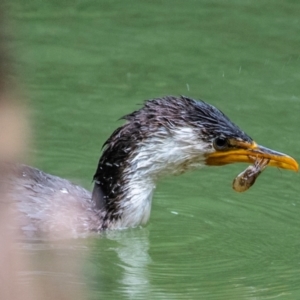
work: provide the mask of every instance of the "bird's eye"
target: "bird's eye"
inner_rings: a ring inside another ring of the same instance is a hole
[[[225,138],[216,138],[213,143],[214,148],[217,150],[223,150],[227,148],[228,144],[228,140]]]

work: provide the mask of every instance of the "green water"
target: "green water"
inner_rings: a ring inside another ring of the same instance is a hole
[[[16,65],[25,96],[29,101],[35,139],[30,149],[31,163],[47,172],[71,179],[89,189],[103,142],[121,122],[118,118],[133,110],[145,99],[170,94],[181,94],[206,100],[217,106],[259,143],[300,159],[299,119],[300,105],[300,23],[299,19],[300,3],[294,0],[255,1],[244,0],[127,1],[121,0],[83,1],[17,0],[10,4],[11,21],[15,32],[15,44]],[[81,242],[88,245],[89,253],[85,261],[82,283],[87,284],[89,299],[300,299],[300,223],[299,174],[268,168],[253,187],[244,194],[236,194],[231,187],[232,180],[246,166],[234,165],[197,171],[174,178],[168,178],[159,184],[155,194],[150,222],[146,228],[110,233],[100,237],[93,237]]]

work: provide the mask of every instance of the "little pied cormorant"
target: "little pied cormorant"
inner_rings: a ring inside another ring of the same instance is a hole
[[[18,166],[14,168],[12,181],[14,185],[11,194],[16,201],[18,209],[21,213],[21,226],[24,231],[45,232],[53,230],[68,229],[75,233],[86,233],[92,231],[98,232],[107,229],[118,229],[138,226],[146,223],[150,215],[152,198],[156,183],[161,176],[172,174],[179,174],[191,169],[207,166],[219,166],[237,162],[252,163],[258,158],[265,158],[269,160],[269,166],[298,171],[298,163],[288,155],[274,151],[258,145],[244,132],[234,124],[219,110],[213,106],[203,101],[197,101],[187,97],[167,96],[146,101],[142,108],[123,117],[126,121],[124,125],[116,129],[105,143],[103,152],[94,177],[94,188],[92,193],[68,181],[28,166]]]

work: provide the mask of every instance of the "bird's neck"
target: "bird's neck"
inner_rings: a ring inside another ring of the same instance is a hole
[[[170,135],[165,132],[142,141],[138,141],[134,144],[126,145],[118,145],[111,143],[107,146],[100,159],[97,171],[94,177],[95,183],[93,193],[93,199],[98,209],[104,213],[103,228],[116,229],[130,227],[134,227],[147,222],[150,216],[153,191],[159,176],[170,174],[179,174],[184,172],[189,169],[203,165],[203,159],[195,147],[201,149],[202,145],[191,143],[194,140],[186,137],[193,131],[185,130],[184,132],[179,131]]]
[[[141,161],[138,157],[138,153],[114,153],[115,155],[110,155],[106,150],[103,154],[100,160],[97,171],[94,177],[95,182],[92,197],[98,209],[105,214],[102,224],[102,229],[116,229],[130,227],[135,227],[141,224],[145,224],[148,220],[150,216],[153,191],[155,187],[156,178],[152,174],[149,169],[148,163],[145,164],[146,158]],[[122,160],[117,158],[121,156]]]

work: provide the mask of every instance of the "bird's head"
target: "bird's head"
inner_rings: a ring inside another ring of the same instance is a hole
[[[156,162],[162,161],[171,163],[168,172],[178,162],[180,169],[170,173],[180,173],[191,167],[202,165],[218,166],[237,162],[250,163],[254,163],[257,159],[264,158],[270,160],[268,165],[285,169],[298,170],[298,164],[294,159],[287,155],[261,146],[256,143],[244,132],[240,128],[230,121],[228,117],[215,107],[203,101],[197,101],[183,96],[179,97],[167,96],[167,97],[156,99],[146,101],[144,107],[124,117],[128,122],[128,127],[136,129],[131,132],[130,138],[138,140],[140,145],[139,152],[143,155],[157,156]],[[141,151],[142,147],[150,149],[147,155]]]
[[[197,101],[183,96],[179,97],[169,96],[146,101],[143,107],[136,111],[123,117],[128,122],[116,129],[104,145],[104,150],[99,162],[97,170],[94,176],[95,184],[92,197],[99,209],[106,212],[102,228],[113,228],[137,226],[146,222],[150,215],[152,195],[156,180],[162,175],[182,173],[190,169],[208,165],[222,165],[239,162],[252,163],[261,158],[268,159],[269,165],[292,170],[298,170],[298,163],[289,156],[258,145],[245,133],[234,124],[218,109],[202,101]]]

